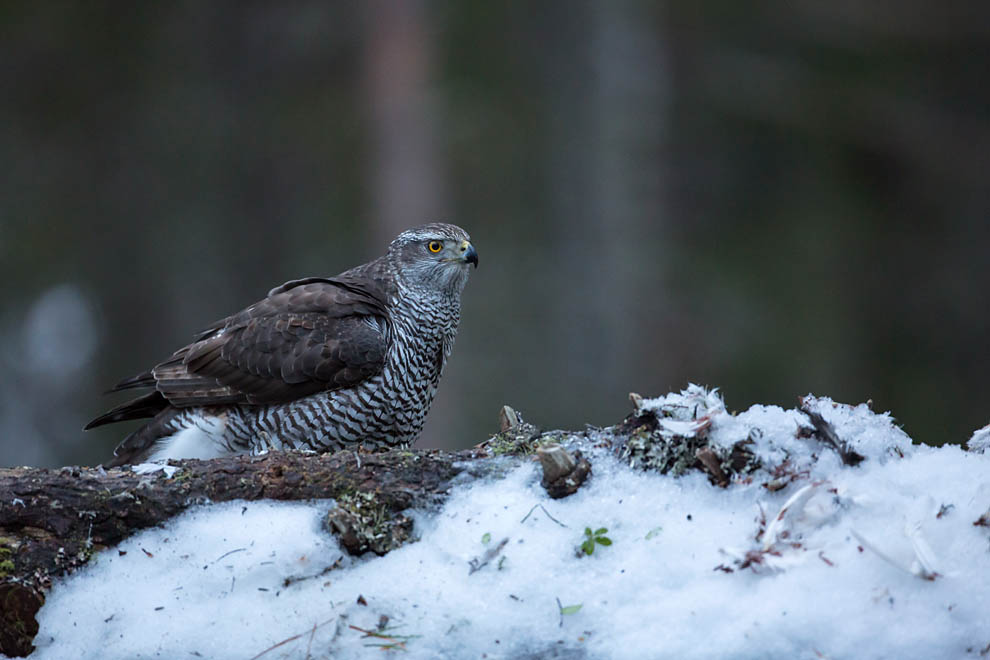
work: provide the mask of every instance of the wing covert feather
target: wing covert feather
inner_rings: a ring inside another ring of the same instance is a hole
[[[261,404],[282,403],[322,391],[353,386],[378,373],[383,366],[389,341],[389,329],[383,294],[358,282],[338,282],[332,279],[312,278],[273,289],[269,297],[214,325],[195,341],[152,370],[158,390],[175,406],[212,405],[236,403]]]

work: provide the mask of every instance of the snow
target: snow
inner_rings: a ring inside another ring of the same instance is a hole
[[[990,449],[990,424],[974,432],[967,444],[970,450],[985,453]]]
[[[850,447],[867,458],[856,467],[844,466],[834,450],[797,432],[810,424],[800,411],[758,405],[738,415],[729,415],[717,394],[693,386],[682,393],[634,401],[641,413],[664,416],[661,433],[688,434],[707,427],[711,445],[727,447],[748,438],[764,466],[721,489],[696,469],[678,478],[630,468],[627,461],[574,435],[593,466],[593,475],[574,496],[550,501],[542,487],[537,463],[502,458],[491,476],[457,485],[439,511],[411,511],[419,539],[385,555],[349,558],[320,522],[333,503],[239,502],[202,506],[99,554],[87,568],[55,585],[39,615],[38,658],[229,658],[382,657],[382,644],[407,658],[767,658],[976,658],[990,646],[990,529],[972,524],[990,508],[990,454],[914,445],[890,416],[821,399],[808,399]],[[604,528],[611,545],[596,544],[591,556],[578,551],[587,528]]]

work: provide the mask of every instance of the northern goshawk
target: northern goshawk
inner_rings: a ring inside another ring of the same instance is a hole
[[[151,392],[117,407],[87,424],[86,429],[122,420],[153,418],[120,442],[108,466],[165,458],[209,458],[232,453],[257,453],[273,449],[306,449],[328,451],[357,446],[373,448],[409,446],[420,433],[454,341],[460,317],[460,296],[468,278],[468,266],[479,262],[467,232],[452,224],[434,223],[407,230],[393,240],[384,256],[330,278],[314,277],[291,281],[271,290],[266,298],[210,326],[190,343],[150,370],[120,382],[112,391],[143,387],[155,388]]]

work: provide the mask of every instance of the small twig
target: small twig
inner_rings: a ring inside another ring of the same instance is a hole
[[[311,657],[311,649],[313,641],[314,640],[317,627],[314,621],[314,625],[311,631],[307,646],[306,659],[307,660]]]
[[[314,626],[312,630],[297,634],[279,642],[261,652],[255,656],[254,656],[249,660],[256,660],[267,654],[273,650],[300,638],[309,632],[311,635],[315,634],[315,630],[324,626],[335,620],[336,616],[324,622]]]
[[[376,644],[364,645],[385,650],[399,649],[406,650],[406,643],[411,640],[421,637],[421,635],[402,635],[386,634],[389,630],[393,630],[396,628],[385,628],[377,631],[369,630],[353,625],[348,625],[349,628],[363,633],[364,638],[372,638],[385,640],[389,642],[388,644]]]
[[[246,551],[247,548],[238,548],[233,550],[232,550],[225,553],[212,562],[210,563],[214,564],[218,562],[228,556],[242,551]]]
[[[535,510],[536,508],[540,506],[540,504],[538,503],[534,505],[533,506],[520,522],[521,523],[525,523],[526,521]]]
[[[555,518],[546,510],[542,504],[539,505],[540,508],[548,518],[560,526],[564,528],[568,528],[568,526]]]
[[[865,460],[864,456],[853,450],[837,434],[833,426],[818,413],[810,408],[810,402],[802,396],[799,400],[799,409],[807,415],[814,427],[817,436],[822,442],[831,446],[838,452],[844,464],[854,466]]]
[[[560,526],[564,528],[568,528],[568,526],[555,518],[549,513],[541,503],[538,503],[533,506],[520,522],[521,523],[525,523],[528,518],[529,518],[536,508],[540,508],[548,518]]]
[[[332,564],[323,569],[319,572],[311,575],[295,576],[289,576],[283,579],[282,587],[288,587],[298,582],[302,582],[307,580],[319,578],[340,567],[343,556],[341,556]]]

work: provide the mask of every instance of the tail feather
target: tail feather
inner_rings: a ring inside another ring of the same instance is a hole
[[[156,383],[155,377],[150,370],[131,377],[123,379],[107,392],[114,392],[129,389],[147,387],[154,387]]]
[[[113,458],[103,464],[105,468],[116,467],[144,461],[154,450],[157,442],[175,431],[168,425],[179,411],[175,408],[168,406],[156,414],[153,419],[131,433],[114,449]]]
[[[123,404],[94,419],[85,426],[84,431],[103,425],[127,420],[148,418],[155,416],[170,405],[163,395],[156,390]]]

